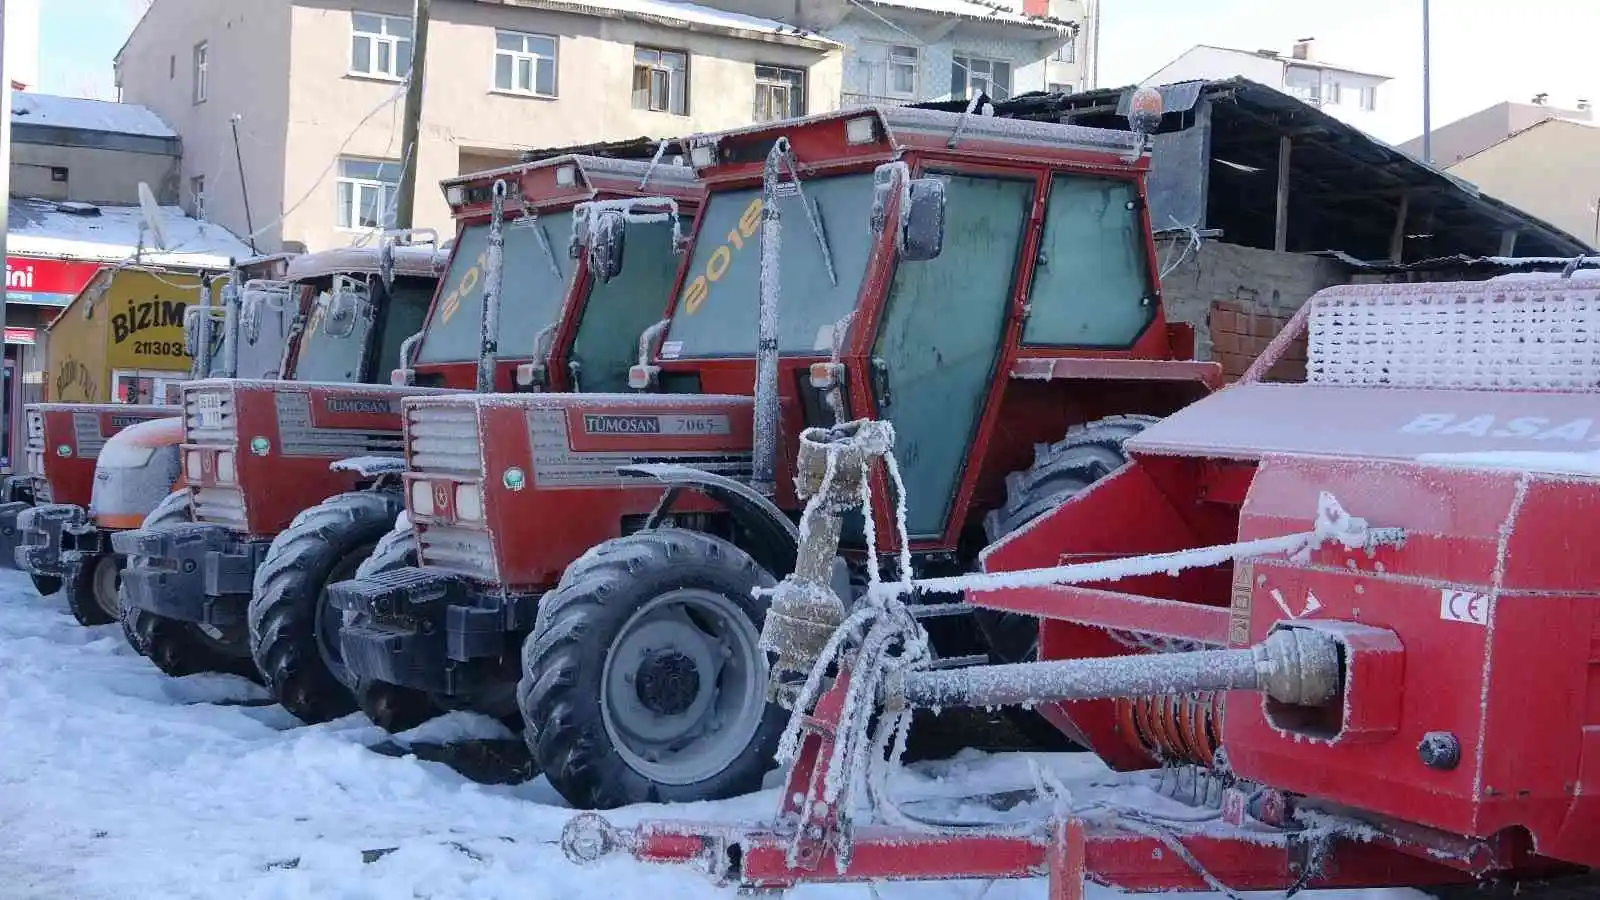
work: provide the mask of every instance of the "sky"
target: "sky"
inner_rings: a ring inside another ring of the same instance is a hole
[[[1106,87],[1140,81],[1198,42],[1247,50],[1274,48],[1286,53],[1296,38],[1314,37],[1320,59],[1394,76],[1381,105],[1382,123],[1374,128],[1380,138],[1398,143],[1419,135],[1422,129],[1422,0],[1344,0],[1335,4],[1301,0],[1103,0],[1100,83]],[[1600,102],[1600,65],[1594,64],[1595,40],[1600,34],[1600,3],[1589,0],[1431,0],[1433,120],[1436,127],[1503,100],[1525,101],[1543,91],[1553,103],[1567,105],[1581,97]],[[41,91],[114,99],[111,62],[148,0],[43,0],[40,47]]]

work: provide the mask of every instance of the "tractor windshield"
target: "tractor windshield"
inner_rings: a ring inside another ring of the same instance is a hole
[[[808,179],[801,184],[805,199],[812,204],[831,257],[836,280],[830,278],[822,247],[797,195],[778,199],[781,223],[779,346],[782,353],[829,355],[834,324],[856,307],[873,243],[871,220],[874,192],[870,173]],[[662,359],[755,356],[760,283],[761,188],[713,194],[705,207],[685,285],[661,352]]]
[[[556,321],[564,301],[574,264],[566,252],[571,232],[571,211],[539,215],[505,222],[499,343],[500,352],[508,358],[531,358],[539,331]],[[461,233],[431,321],[417,354],[416,362],[437,364],[477,360],[481,347],[481,331],[489,232],[488,223],[466,227]]]
[[[627,231],[626,264],[620,273],[608,282],[593,281],[577,327],[570,359],[577,365],[577,389],[591,393],[628,392],[628,371],[638,358],[638,335],[660,320],[673,287],[680,258],[673,246],[671,223],[632,223]]]
[[[431,298],[434,282],[427,279],[395,277],[388,302],[370,314],[356,315],[352,331],[343,335],[334,334],[325,327],[326,304],[318,304],[310,316],[301,341],[294,376],[296,381],[352,383],[362,380],[364,363],[369,349],[375,347],[379,356],[371,372],[381,377],[398,365],[399,347],[405,338],[419,330]],[[373,327],[379,329],[376,342],[371,339]]]

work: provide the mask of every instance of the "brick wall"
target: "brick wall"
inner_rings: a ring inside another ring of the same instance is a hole
[[[1215,301],[1210,306],[1207,323],[1211,341],[1211,359],[1222,364],[1225,377],[1231,381],[1241,376],[1287,323],[1293,313],[1275,313],[1232,301]],[[1306,341],[1302,335],[1291,343],[1279,361],[1266,375],[1268,381],[1299,381],[1305,379]]]

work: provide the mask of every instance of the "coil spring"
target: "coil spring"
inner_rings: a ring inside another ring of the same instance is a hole
[[[1130,741],[1163,763],[1175,763],[1211,767],[1220,743],[1219,736],[1222,719],[1222,694],[1213,692],[1197,692],[1185,694],[1126,698],[1115,701],[1116,716],[1122,732]]]

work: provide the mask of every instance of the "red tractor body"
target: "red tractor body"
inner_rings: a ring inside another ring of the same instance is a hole
[[[832,747],[846,738],[844,707],[856,652],[813,710],[800,710],[802,740],[776,822],[755,830],[647,823],[632,836],[640,859],[706,861],[720,877],[748,886],[787,886],[806,881],[1050,876],[1052,898],[1081,898],[1084,879],[1133,891],[1468,885],[1479,878],[1554,885],[1600,864],[1600,654],[1600,570],[1582,528],[1600,509],[1600,458],[1593,412],[1600,371],[1586,333],[1600,311],[1600,292],[1578,280],[1333,287],[1314,296],[1246,378],[1129,439],[1130,463],[983,552],[984,575],[966,581],[970,603],[1041,618],[1039,662],[954,673],[908,671],[885,683],[878,700],[889,705],[1031,703],[1122,774],[1116,784],[1177,794],[1187,780],[1188,814],[1143,811],[1083,798],[1021,837],[969,826],[962,835],[842,823],[825,801]],[[1308,382],[1286,385],[1256,381],[1300,328],[1308,329]],[[608,827],[590,817],[574,823],[567,846],[582,860],[619,846]]]

